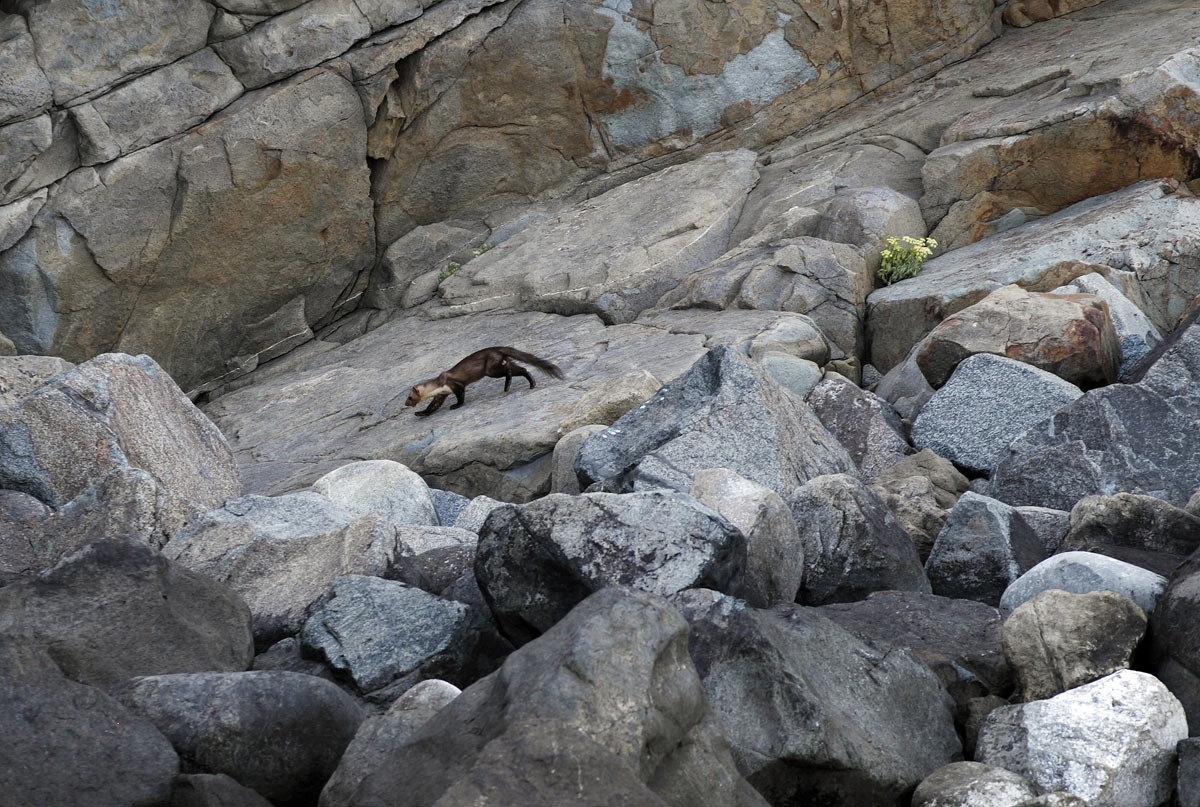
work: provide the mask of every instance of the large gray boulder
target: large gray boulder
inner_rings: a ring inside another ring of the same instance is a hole
[[[754,152],[734,150],[711,154],[622,185],[542,223],[531,226],[472,261],[438,287],[442,303],[453,313],[502,309],[535,310],[567,314],[596,313],[607,323],[630,322],[680,281],[723,253],[745,198],[757,178]]]
[[[1165,683],[1182,703],[1187,713],[1192,735],[1200,732],[1200,638],[1194,628],[1196,619],[1200,617],[1200,559],[1194,556],[1180,566],[1162,592],[1153,611],[1146,611],[1151,617],[1150,633],[1153,640],[1154,660],[1153,672]]]
[[[3,789],[5,804],[15,807],[92,807],[99,804],[149,806],[164,804],[170,795],[172,781],[179,770],[179,759],[168,741],[149,720],[134,714],[102,691],[65,678],[43,648],[27,641],[0,634],[0,726],[6,741],[0,744],[0,785]]]
[[[0,409],[0,485],[32,494],[53,507],[63,506],[114,470],[135,468],[147,472],[170,493],[204,508],[216,507],[242,491],[233,455],[220,431],[186,399],[174,381],[147,355],[104,354],[46,381],[11,407]]]
[[[1040,541],[1012,507],[988,497],[968,491],[960,497],[932,548],[925,566],[934,593],[944,596],[972,599],[994,606],[998,605],[1005,590],[1014,581],[1044,558],[1045,553]]]
[[[67,677],[106,689],[137,675],[210,671],[238,671],[248,669],[253,657],[249,610],[239,596],[227,587],[171,561],[149,547],[135,541],[111,539],[89,545],[38,576],[0,588],[0,634],[25,637],[45,647]]]
[[[977,741],[976,761],[1010,770],[1029,779],[1042,792],[1065,790],[1092,805],[1103,807],[1156,807],[1172,795],[1176,743],[1188,736],[1183,707],[1159,680],[1145,673],[1123,670],[1049,699],[999,708],[990,714]]]
[[[988,474],[1009,443],[1028,428],[1047,418],[1083,394],[1078,387],[1050,373],[1028,364],[1000,356],[978,353],[959,362],[950,378],[923,406],[913,425],[912,443],[919,448],[928,448],[971,472]]]
[[[474,574],[507,637],[520,645],[545,632],[592,592],[617,584],[664,596],[695,586],[741,593],[746,563],[746,539],[738,529],[715,512],[683,494],[662,490],[628,494],[593,493],[576,496],[556,493],[525,505],[499,508],[489,516],[481,531]]]
[[[582,486],[611,491],[641,490],[659,487],[689,490],[693,474],[705,468],[725,467],[786,497],[795,487],[818,475],[854,471],[853,461],[810,410],[761,370],[728,346],[712,349],[682,376],[668,383],[652,398],[585,442],[574,465]]]
[[[954,762],[939,769],[923,780],[913,793],[912,807],[1017,807],[1036,798],[1038,792],[1029,781],[1023,777],[1004,769],[975,762]]]
[[[989,494],[1013,505],[1037,505],[1069,511],[1079,499],[1092,494],[1137,493],[1157,497],[1182,508],[1200,484],[1200,433],[1193,427],[1200,410],[1200,325],[1189,323],[1161,346],[1162,355],[1150,354],[1145,358],[1154,361],[1138,383],[1113,385],[1091,391],[1014,440],[994,468]]]
[[[249,496],[228,501],[224,507],[206,512],[163,548],[163,554],[179,564],[230,586],[251,608],[256,646],[263,650],[284,636],[296,633],[303,624],[308,607],[325,593],[335,578],[348,574],[385,574],[397,550],[394,529],[370,515],[354,517],[317,493],[303,492],[277,497]]]
[[[312,488],[355,516],[373,514],[390,523],[399,524],[438,525],[438,519],[428,486],[420,476],[402,464],[391,460],[370,460],[347,464],[326,474],[312,484]]]
[[[1167,585],[1167,578],[1136,565],[1091,552],[1068,551],[1048,557],[1023,574],[1005,589],[999,605],[1001,612],[1007,615],[1023,603],[1044,591],[1054,589],[1080,594],[1096,591],[1112,591],[1132,600],[1147,614],[1153,613],[1159,599]]]
[[[116,694],[120,701],[137,716],[155,725],[170,741],[178,753],[200,772],[224,773],[277,804],[313,803],[363,720],[363,714],[354,699],[332,683],[317,677],[289,672],[253,671],[237,673],[204,673],[133,678]]]
[[[1024,701],[1050,698],[1062,692],[1129,667],[1133,653],[1146,631],[1147,620],[1145,612],[1130,599],[1111,591],[1098,591],[1076,594],[1059,590],[1049,590],[1040,593],[1016,608],[1004,622],[1002,637],[1005,656],[1014,669]]]
[[[883,647],[860,639],[812,609],[793,605],[767,610],[747,608],[743,602],[709,591],[685,591],[676,598],[690,624],[689,649],[713,709],[743,775],[773,805],[793,804],[798,800],[831,805],[896,804],[927,774],[958,757],[961,748],[953,723],[953,703],[933,673],[906,651]]]
[[[1105,301],[1121,346],[1121,361],[1117,378],[1122,381],[1130,380],[1130,372],[1139,360],[1162,341],[1162,336],[1155,324],[1118,288],[1101,274],[1093,272],[1076,278],[1064,286],[1051,290],[1051,293],[1084,293],[1096,295]]]
[[[786,502],[797,525],[804,550],[804,577],[797,601],[809,605],[858,600],[877,590],[903,590],[930,593],[930,586],[914,543],[879,497],[859,480],[844,473],[814,478],[795,490]]]
[[[404,582],[434,594],[439,594],[465,573],[472,573],[478,540],[477,533],[457,527],[427,527],[404,525],[396,530],[396,550],[387,573],[389,578]]]
[[[827,373],[805,399],[824,426],[848,451],[866,481],[870,482],[878,473],[916,451],[906,438],[903,425],[899,416],[890,404],[872,393],[864,390],[837,373]]]
[[[444,599],[399,582],[361,575],[349,575],[336,579],[327,594],[311,606],[310,615],[298,636],[308,654],[324,658],[332,669],[347,677],[361,694],[373,693],[372,700],[392,700],[425,678],[442,678],[465,683],[474,658],[480,630],[467,605]]]
[[[349,802],[357,807],[390,807],[427,805],[491,807],[518,804],[540,807],[563,804],[690,807],[699,803],[716,807],[765,807],[765,803],[739,775],[688,653],[688,629],[678,612],[656,596],[612,586],[589,597],[554,627],[510,656],[498,671],[469,687],[404,744],[390,747],[378,767],[365,777]]]
[[[1128,493],[1118,493],[1112,496],[1088,496],[1076,503],[1070,513],[1070,527],[1059,547],[1059,551],[1084,551],[1106,555],[1138,565],[1165,576],[1169,575],[1200,546],[1200,518],[1155,497]]]

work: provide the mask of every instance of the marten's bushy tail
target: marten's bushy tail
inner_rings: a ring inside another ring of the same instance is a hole
[[[541,370],[554,378],[559,379],[563,378],[562,372],[552,363],[536,356],[511,347],[502,347],[498,349],[507,357],[523,362],[527,363]]]

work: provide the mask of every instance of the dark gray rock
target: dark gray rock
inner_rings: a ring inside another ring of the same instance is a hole
[[[381,699],[389,702],[420,681],[429,678],[442,678],[463,683],[480,636],[467,605],[441,598],[399,582],[356,574],[336,579],[329,592],[312,606],[311,613],[299,636],[304,650],[327,660],[330,666],[350,679],[360,693],[375,693]]]
[[[1059,551],[1085,551],[1105,555],[1137,565],[1165,576],[1170,576],[1177,566],[1200,547],[1200,519],[1160,499],[1150,496],[1126,493],[1110,496],[1090,496],[1080,500],[1071,510],[1069,532],[1060,544]]]
[[[354,807],[353,796],[361,781],[386,761],[390,749],[405,745],[420,728],[462,692],[459,688],[445,681],[432,679],[418,683],[398,698],[384,714],[368,717],[364,720],[321,793],[319,807]]]
[[[913,542],[886,506],[869,488],[851,475],[838,474],[816,478],[798,488],[786,501],[796,521],[804,548],[805,573],[797,601],[810,605],[858,600],[877,590],[908,590],[928,593],[931,589]]]
[[[1148,494],[1182,508],[1200,484],[1200,432],[1194,425],[1200,414],[1200,325],[1192,324],[1163,343],[1165,352],[1148,354],[1153,363],[1138,383],[1113,385],[1091,391],[1012,442],[991,476],[991,495],[1010,504],[1047,506],[1068,511],[1083,496],[1121,492]]]
[[[675,598],[691,626],[689,649],[707,694],[743,776],[774,806],[799,803],[838,805],[898,804],[925,775],[958,757],[961,747],[953,723],[953,703],[932,672],[905,650],[885,648],[855,637],[815,609],[792,605],[763,610],[748,608],[743,602],[709,591],[687,591]]]
[[[593,591],[617,584],[665,596],[690,587],[703,587],[740,593],[746,560],[746,541],[741,532],[721,516],[682,493],[660,490],[628,494],[591,493],[578,496],[554,494],[522,506],[507,506],[491,513],[481,531],[475,569],[476,577],[506,637],[519,645],[546,631]]]
[[[5,739],[0,745],[0,790],[5,804],[13,807],[94,807],[98,805],[131,805],[151,807],[166,803],[180,761],[165,737],[147,719],[135,715],[100,690],[65,678],[43,648],[24,640],[0,635],[0,729]]]
[[[887,591],[875,593],[858,602],[824,605],[818,611],[846,629],[869,638],[878,644],[906,648],[931,668],[960,705],[989,693],[1006,696],[1013,687],[1012,671],[1004,655],[1001,641],[1002,619],[996,608],[972,600],[954,599],[918,592]]]
[[[1038,536],[1047,555],[1059,551],[1070,528],[1070,512],[1035,506],[1020,506],[1016,508],[1023,519]]]
[[[1128,667],[1134,651],[1146,631],[1146,614],[1132,600],[1110,591],[1096,591],[1080,594],[1057,590],[1046,590],[1016,608],[1004,623],[1002,636],[1005,656],[1013,668],[1020,685],[1022,698],[1027,701],[1047,698]]]
[[[175,781],[171,796],[169,807],[271,807],[271,803],[252,789],[242,786],[229,776],[222,774],[186,774],[178,777]]]
[[[933,387],[925,377],[917,363],[916,356],[919,346],[918,342],[901,362],[892,367],[877,383],[874,391],[876,395],[890,403],[904,420],[910,423],[915,420],[922,408],[934,393]]]
[[[251,670],[262,670],[290,671],[319,677],[336,682],[336,678],[330,668],[324,661],[305,657],[302,652],[300,639],[296,636],[289,636],[277,642],[265,651],[255,656]]]
[[[911,807],[1013,807],[1038,795],[1037,790],[1025,778],[1004,769],[975,762],[964,761],[952,763],[939,769],[923,780],[913,793]]]
[[[919,448],[928,448],[966,470],[987,474],[1013,439],[1082,395],[1078,387],[1046,371],[1025,363],[980,352],[960,362],[947,382],[925,403],[913,424],[912,441]]]
[[[1141,567],[1091,552],[1062,552],[1040,562],[1009,585],[1002,595],[999,608],[1006,615],[1042,591],[1057,589],[1078,594],[1094,591],[1112,591],[1131,599],[1147,614],[1152,614],[1167,584],[1166,578]]]
[[[134,713],[156,725],[190,767],[198,772],[224,773],[277,804],[313,803],[364,717],[354,699],[332,683],[316,677],[290,672],[253,671],[249,672],[151,676],[132,679],[116,695]]]
[[[308,607],[325,593],[334,579],[347,574],[386,575],[398,548],[394,526],[383,523],[375,515],[353,516],[322,495],[307,491],[274,497],[248,496],[226,502],[224,506],[200,515],[162,550],[164,554],[182,565],[229,585],[245,599],[252,612],[256,646],[261,650],[301,629]]]
[[[1044,558],[1044,550],[1038,537],[1013,508],[991,498],[968,492],[963,494],[951,512],[943,529],[936,540],[925,567],[934,593],[950,597],[973,599],[994,606],[998,605],[1005,588]]]
[[[1158,599],[1157,606],[1151,613],[1151,636],[1155,664],[1151,669],[1171,690],[1184,705],[1193,734],[1200,733],[1200,633],[1195,628],[1200,616],[1200,557],[1194,556],[1180,566]]]
[[[1180,741],[1177,746],[1178,764],[1175,796],[1178,807],[1200,807],[1200,738],[1190,737]]]
[[[396,535],[396,550],[387,577],[398,580],[438,595],[463,574],[473,569],[478,536],[475,532],[455,527],[423,527],[411,525],[398,525]]]
[[[620,804],[624,807],[764,807],[765,803],[738,774],[705,697],[688,652],[688,626],[675,609],[653,595],[612,586],[589,597],[551,629],[510,656],[501,669],[468,688],[404,745],[390,747],[378,768],[364,779],[350,801],[357,807],[393,807],[437,804],[441,807],[555,807],[568,803],[585,807]]]
[[[853,460],[802,402],[729,346],[717,346],[694,364],[689,370],[666,385],[648,401],[618,419],[611,427],[586,439],[574,466],[582,488],[620,492],[666,487],[682,491],[690,490],[691,478],[699,469],[725,467],[786,497],[797,486],[818,475],[854,471]]]
[[[36,571],[40,566],[35,548],[35,539],[43,534],[40,525],[52,512],[41,501],[28,494],[11,490],[0,490],[0,572],[15,574]]]
[[[596,423],[577,427],[565,433],[555,444],[552,460],[551,492],[573,494],[581,492],[578,478],[575,473],[574,464],[585,440],[592,435],[606,429],[608,425]]]
[[[27,637],[46,647],[68,677],[106,689],[136,675],[220,670],[234,671],[247,669],[253,657],[249,610],[233,590],[170,561],[145,544],[115,539],[91,544],[35,578],[0,588],[0,632]]]
[[[430,488],[429,492],[434,505],[439,525],[454,525],[457,518],[472,500],[455,492],[434,488]]]
[[[906,438],[900,417],[888,402],[869,392],[863,390],[845,378],[835,373],[827,373],[808,395],[806,400],[825,427],[846,448],[865,480],[870,481],[881,471],[915,451]]]

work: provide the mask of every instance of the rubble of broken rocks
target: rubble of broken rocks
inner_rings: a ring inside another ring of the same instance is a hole
[[[273,495],[248,492],[228,440],[149,357],[107,353],[74,368],[35,357],[0,358],[0,376],[14,393],[0,413],[0,656],[5,678],[0,780],[20,804],[256,805],[577,804],[763,805],[818,804],[1160,805],[1194,772],[1189,727],[1200,725],[1200,665],[1194,631],[1200,516],[1194,424],[1200,416],[1200,324],[1187,320],[1144,359],[1136,381],[1062,393],[1067,381],[1023,360],[972,351],[907,425],[887,402],[829,370],[803,397],[780,383],[750,349],[719,343],[611,423],[568,432],[551,458],[559,491],[520,504],[440,490],[394,459],[348,461],[304,487]],[[1022,402],[1013,435],[992,425],[1014,401]],[[958,454],[959,420],[984,430]],[[924,423],[947,420],[948,439]]]

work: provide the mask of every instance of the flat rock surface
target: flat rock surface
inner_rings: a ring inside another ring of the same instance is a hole
[[[656,328],[632,325],[605,328],[595,316],[564,317],[539,313],[479,315],[438,321],[404,318],[389,323],[352,342],[298,364],[292,372],[267,379],[217,399],[205,411],[228,437],[249,491],[274,494],[302,487],[351,459],[394,459],[419,473],[433,485],[472,496],[482,493],[521,501],[549,490],[550,454],[560,435],[557,430],[582,395],[638,368],[664,380],[678,376],[705,352],[700,335],[673,335]],[[557,363],[566,378],[558,382],[533,369],[538,384],[532,391],[518,378],[506,396],[500,380],[486,379],[467,388],[465,407],[451,411],[446,407],[429,418],[418,418],[402,404],[410,386],[444,371],[473,350],[506,343]]]

